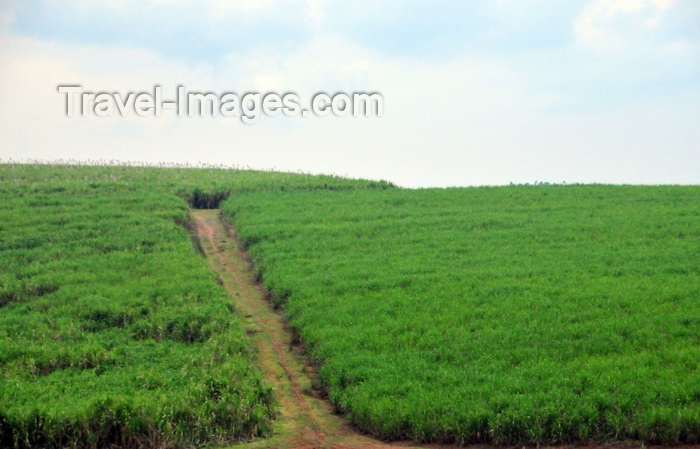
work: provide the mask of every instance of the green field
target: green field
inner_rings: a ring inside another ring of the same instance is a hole
[[[233,196],[223,205],[276,303],[286,308],[292,328],[305,345],[334,406],[362,430],[383,438],[438,442],[550,443],[584,441],[636,440],[649,443],[700,443],[700,187],[579,186],[575,185],[449,189],[328,192],[250,193]]]
[[[547,186],[406,190],[385,183],[328,176],[236,170],[135,167],[90,167],[0,164],[0,447],[185,447],[231,443],[272,433],[278,409],[274,393],[264,379],[232,300],[210,268],[189,232],[190,207],[221,207],[236,229],[266,287],[304,346],[333,405],[361,430],[380,438],[452,443],[534,443],[635,441],[646,443],[700,443],[700,187]]]
[[[335,177],[231,170],[128,167],[83,167],[23,165],[0,165],[0,447],[141,447],[145,446],[176,447],[226,442],[269,434],[275,417],[273,394],[255,365],[255,356],[234,312],[235,305],[192,243],[186,228],[189,214],[188,203],[202,207],[239,192],[269,190],[346,189],[360,187],[388,187],[386,183],[355,181]]]

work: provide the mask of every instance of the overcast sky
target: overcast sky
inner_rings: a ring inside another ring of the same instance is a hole
[[[104,1],[0,0],[0,159],[90,159],[220,163],[254,168],[336,174],[390,180],[407,187],[458,186],[548,181],[650,184],[700,184],[700,2],[696,0],[488,0],[480,1],[372,0],[118,0]],[[379,92],[384,96],[384,117],[271,117],[248,126],[231,117],[85,117],[66,117],[64,95],[57,93],[57,85],[77,85],[88,91],[143,92],[161,84],[165,97],[175,98],[176,86],[217,93],[296,92],[304,101],[317,92]]]

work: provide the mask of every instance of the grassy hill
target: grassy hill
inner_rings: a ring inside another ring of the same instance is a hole
[[[424,442],[529,444],[630,439],[663,444],[700,441],[700,187],[642,187],[593,185],[331,192],[251,193],[232,197],[223,205],[277,303],[286,308],[293,329],[306,346],[335,407],[366,432],[386,439],[411,439]]]
[[[136,167],[89,167],[25,165],[0,165],[0,406],[0,447],[181,446],[230,441],[269,434],[274,413],[272,390],[262,380],[247,339],[234,313],[235,305],[192,244],[187,231],[188,202],[211,206],[232,193],[255,190],[340,189],[386,185],[333,177],[231,170]]]
[[[189,237],[189,207],[221,207],[247,247],[262,280],[319,369],[320,379],[336,409],[365,432],[384,438],[432,442],[541,443],[637,440],[646,443],[700,443],[700,187],[554,186],[405,190],[380,182],[298,174],[236,170],[135,167],[90,167],[4,164],[0,172],[0,447],[192,446],[225,443],[270,434],[275,416],[274,394],[264,381],[231,300]]]

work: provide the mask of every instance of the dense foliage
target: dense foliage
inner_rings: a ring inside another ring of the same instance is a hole
[[[389,187],[386,183],[347,180],[335,177],[231,170],[136,167],[89,167],[22,165],[0,165],[0,447],[186,446],[241,439],[268,434],[274,417],[273,395],[254,364],[255,356],[234,312],[235,304],[220,285],[203,257],[196,252],[184,227],[188,222],[187,200],[206,207],[207,199],[219,200],[235,192],[255,190],[340,189],[359,187]]]
[[[362,430],[385,438],[440,442],[535,443],[631,439],[667,443],[700,441],[700,187],[567,186],[514,186],[495,188],[329,192],[251,193],[230,197],[222,206],[237,228],[274,300],[285,308],[293,328],[320,369],[320,376],[334,405]]]

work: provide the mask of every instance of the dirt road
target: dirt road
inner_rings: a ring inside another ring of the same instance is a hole
[[[248,257],[240,247],[233,228],[222,223],[219,210],[198,210],[192,212],[201,246],[213,269],[220,277],[229,293],[236,300],[237,312],[258,352],[258,363],[269,383],[274,387],[280,410],[280,416],[273,436],[250,443],[235,445],[232,449],[283,448],[394,448],[405,447],[446,448],[450,446],[436,445],[417,446],[411,443],[385,443],[360,434],[332,411],[330,404],[322,398],[320,392],[314,389],[315,370],[306,363],[301,348],[295,345],[281,315],[274,311],[269,301],[265,299],[264,289],[256,281]],[[610,446],[592,445],[561,445],[557,449],[600,449]],[[620,449],[646,447],[640,444],[619,442],[613,447]],[[470,449],[490,448],[494,446],[474,445]],[[697,445],[679,446],[684,449],[698,449]],[[512,446],[500,446],[499,449],[516,449]],[[650,449],[663,446],[645,446]]]
[[[219,210],[199,210],[192,212],[201,245],[214,271],[219,275],[230,295],[235,299],[238,313],[259,354],[259,364],[269,383],[274,387],[280,408],[280,417],[273,437],[248,444],[234,446],[238,448],[343,448],[416,447],[410,444],[387,444],[359,434],[332,411],[330,404],[321,398],[320,392],[314,389],[314,369],[305,363],[301,349],[292,345],[292,337],[285,324],[281,315],[275,312],[265,297],[263,288],[256,282],[246,255],[240,248],[233,229],[219,221]]]

